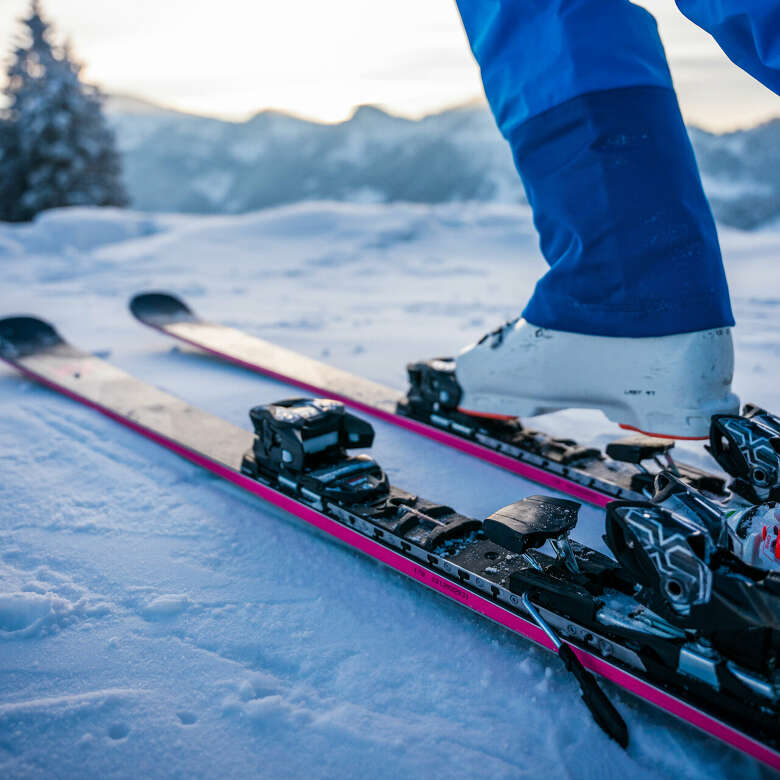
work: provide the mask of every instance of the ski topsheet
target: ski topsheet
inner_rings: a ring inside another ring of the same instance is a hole
[[[203,320],[182,300],[167,292],[137,294],[130,302],[131,312],[140,322],[199,349],[284,383],[294,385],[316,395],[323,395],[489,462],[552,489],[601,507],[616,499],[642,500],[653,483],[642,459],[655,469],[659,450],[667,456],[673,442],[658,443],[646,437],[631,437],[635,443],[609,450],[624,460],[628,451],[628,462],[614,459],[596,449],[580,447],[573,441],[554,439],[543,433],[525,430],[515,423],[495,423],[459,414],[454,417],[439,413],[426,414],[423,419],[410,416],[404,393],[320,362],[233,328]],[[678,462],[675,466],[686,481],[712,498],[723,499],[729,496],[723,478]]]
[[[451,550],[412,543],[342,503],[315,496],[307,499],[304,491],[295,496],[259,476],[246,475],[246,454],[253,447],[253,434],[144,383],[100,359],[68,345],[51,326],[34,318],[20,317],[0,320],[0,357],[27,376],[76,401],[90,407],[198,465],[291,514],[449,598],[552,650],[555,643],[530,619],[522,598],[506,586],[506,562],[514,556],[500,557],[487,568],[476,564],[480,555],[468,555],[468,536],[462,547]],[[649,679],[647,670],[630,647],[622,647],[601,636],[577,631],[577,626],[545,609],[545,618],[565,633],[567,653],[573,652],[585,667],[649,702],[776,769],[780,769],[780,739],[776,718],[747,710],[737,713],[719,708],[717,696],[702,697],[694,683],[674,680],[656,684]],[[450,523],[482,525],[439,506],[439,525]],[[411,508],[417,499],[411,496],[407,502]]]

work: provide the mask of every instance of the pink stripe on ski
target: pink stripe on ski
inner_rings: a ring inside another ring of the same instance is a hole
[[[392,550],[312,509],[262,484],[142,426],[15,363],[8,361],[20,372],[72,399],[95,410],[150,439],[190,461],[254,494],[407,576],[550,650],[554,649],[549,639],[537,626],[512,612],[444,577],[428,570]],[[585,667],[649,702],[780,772],[780,754],[728,725],[625,671],[582,649],[571,647]]]
[[[534,466],[424,423],[377,407],[302,381],[259,365],[247,362],[223,352],[210,348],[160,327],[146,323],[151,327],[169,336],[222,359],[285,384],[295,386],[315,395],[337,400],[348,406],[419,434],[490,463],[544,486],[599,507],[604,507],[615,498]]]

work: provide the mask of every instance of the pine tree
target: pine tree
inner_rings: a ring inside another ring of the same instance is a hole
[[[0,118],[0,220],[15,221],[22,219],[20,205],[23,189],[23,177],[17,139],[14,125],[9,121]]]
[[[0,218],[15,220],[30,219],[44,209],[74,205],[121,206],[128,202],[121,180],[121,168],[113,134],[102,113],[102,96],[98,89],[80,82],[81,66],[74,61],[67,47],[57,47],[51,42],[50,27],[42,15],[39,0],[32,0],[29,18],[23,19],[28,38],[19,45],[8,71],[8,85],[5,92],[8,104],[0,129],[0,180],[3,184],[0,196]]]

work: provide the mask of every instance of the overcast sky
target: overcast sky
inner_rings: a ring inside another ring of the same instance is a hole
[[[348,116],[357,104],[376,103],[395,113],[416,116],[482,97],[481,84],[453,0],[136,0],[43,0],[44,9],[62,36],[71,39],[76,56],[87,65],[85,77],[109,92],[131,94],[187,111],[241,120],[261,109],[274,108],[325,121],[338,121]],[[780,115],[780,99],[730,63],[711,39],[678,13],[672,0],[645,0],[641,3],[657,15],[686,121],[712,129],[732,129]],[[0,55],[10,51],[20,17],[26,14],[29,0],[0,0]]]

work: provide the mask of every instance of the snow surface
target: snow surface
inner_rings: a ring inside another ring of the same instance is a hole
[[[553,656],[307,527],[114,423],[1,367],[0,372],[0,777],[418,777],[755,778],[764,774],[757,763],[607,685],[632,734],[626,754],[597,729]],[[185,297],[199,313],[387,383],[403,386],[405,360],[451,352],[518,312],[543,267],[526,207],[464,204],[432,207],[314,203],[231,217],[184,217],[89,209],[48,212],[31,225],[0,225],[0,314],[32,313],[52,320],[69,340],[196,404],[248,429],[248,408],[299,392],[194,353],[135,323],[125,308],[131,293],[146,289],[169,289]],[[746,399],[780,410],[780,385],[777,381],[780,230],[748,234],[721,232],[739,325],[736,387]],[[395,483],[480,518],[540,487],[377,421],[375,454]],[[539,421],[552,431],[603,444],[619,432],[596,413],[567,412]],[[585,507],[577,537],[599,546],[603,513]]]

